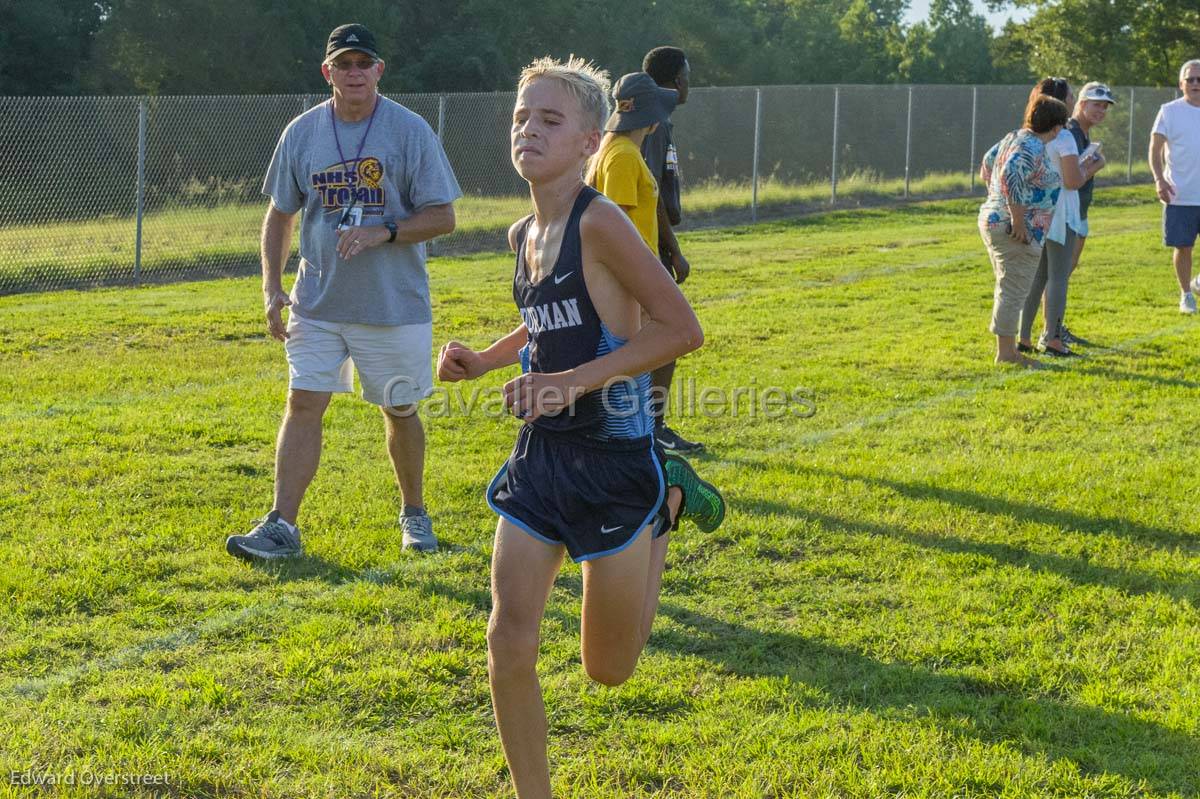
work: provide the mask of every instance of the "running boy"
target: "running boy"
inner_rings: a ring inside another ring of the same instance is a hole
[[[691,308],[624,212],[581,181],[584,163],[597,151],[607,108],[605,74],[578,58],[563,63],[547,58],[533,62],[521,75],[511,131],[511,162],[530,186],[534,213],[511,226],[508,240],[516,255],[513,294],[525,323],[481,352],[452,341],[443,347],[437,368],[441,380],[475,379],[491,370],[521,362],[523,374],[504,385],[505,403],[522,424],[513,452],[488,489],[487,501],[499,515],[492,562],[492,611],[488,626],[489,677],[497,725],[518,798],[541,799],[550,796],[546,714],[536,671],[541,618],[565,552],[582,565],[581,651],[588,676],[610,686],[629,678],[648,637],[657,606],[669,530],[685,515],[706,531],[718,527],[726,510],[720,494],[678,457],[660,458],[653,449],[648,405],[649,369],[699,347],[704,336]]]

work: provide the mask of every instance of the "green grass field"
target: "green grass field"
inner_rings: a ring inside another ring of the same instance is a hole
[[[988,322],[993,283],[968,199],[855,211],[685,235],[695,274],[685,287],[706,329],[707,345],[682,363],[676,380],[701,386],[799,389],[817,405],[815,417],[750,418],[744,398],[737,413],[676,419],[676,428],[710,445],[697,467],[726,490],[731,509],[723,528],[707,536],[688,526],[672,541],[659,620],[635,677],[618,689],[590,685],[579,666],[580,570],[569,565],[557,582],[543,628],[542,661],[556,796],[615,797],[1194,797],[1200,794],[1200,544],[1197,530],[1195,409],[1200,399],[1200,320],[1180,317],[1156,206],[1140,188],[1100,190],[1085,261],[1072,282],[1070,326],[1100,344],[1084,359],[1038,373],[993,367]],[[264,338],[256,279],[0,297],[0,697],[0,773],[77,780],[44,791],[59,796],[304,797],[511,797],[490,709],[484,660],[492,516],[481,495],[516,433],[514,420],[456,415],[429,420],[428,498],[444,551],[425,558],[400,552],[395,495],[378,412],[353,397],[335,399],[327,420],[324,462],[303,509],[307,559],[278,569],[254,569],[225,555],[222,539],[267,510],[286,370],[280,345]],[[483,345],[513,326],[509,258],[490,255],[432,261],[436,337]],[[94,775],[165,775],[165,790],[82,784]],[[2,797],[41,793],[0,778]]]
[[[132,217],[106,217],[83,221],[76,220],[0,227],[0,293],[95,285],[132,284],[136,249],[136,219]],[[264,202],[187,206],[152,210],[144,217],[140,281],[152,281],[243,273],[257,269],[259,231],[266,206]],[[507,229],[513,220],[530,212],[526,196],[489,196],[467,195],[455,203],[458,220],[456,232],[435,242],[434,249],[443,253],[462,254],[503,248]],[[749,221],[753,191],[749,182],[712,181],[689,187],[685,199],[690,225],[713,226]],[[832,194],[828,182],[802,184],[765,178],[759,184],[758,213],[766,218],[828,208]],[[904,195],[904,180],[885,180],[868,171],[840,177],[837,203],[844,206],[893,202]],[[971,193],[970,175],[935,173],[910,181],[911,197],[946,197]],[[1125,166],[1113,164],[1107,173],[1110,180],[1125,180]],[[1148,166],[1139,164],[1134,177],[1143,182],[1148,178]]]

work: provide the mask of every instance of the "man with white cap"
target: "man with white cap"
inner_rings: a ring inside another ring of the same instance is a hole
[[[1192,250],[1197,236],[1200,232],[1200,59],[1187,61],[1181,68],[1179,87],[1184,96],[1161,106],[1153,126],[1149,157],[1157,194],[1164,207],[1164,244],[1173,249],[1173,262],[1181,291],[1179,308],[1183,314],[1196,314],[1197,304],[1194,292],[1200,291],[1200,279],[1192,281]]]

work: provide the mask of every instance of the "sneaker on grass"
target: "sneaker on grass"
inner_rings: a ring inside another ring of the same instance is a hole
[[[685,454],[691,452],[702,452],[705,446],[698,441],[690,441],[666,425],[662,425],[654,433],[654,437],[662,448],[668,452],[679,452]]]
[[[666,451],[686,454],[703,451],[705,447],[703,443],[689,441],[664,424],[655,433],[655,437],[659,445]]]
[[[257,522],[250,532],[244,535],[234,535],[227,538],[226,549],[229,554],[247,561],[270,560],[300,556],[302,552],[299,527],[292,528],[279,519],[279,513],[273,510]]]
[[[678,486],[684,495],[680,510],[680,518],[688,518],[702,531],[711,532],[717,529],[723,521],[726,509],[726,504],[720,492],[711,484],[700,478],[688,462],[678,455],[666,453],[664,465],[668,486]]]
[[[1179,309],[1181,313],[1191,315],[1197,313],[1197,302],[1194,294],[1190,291],[1182,294],[1180,300]]]
[[[402,549],[407,550],[411,549],[420,552],[436,552],[438,545],[437,540],[433,532],[431,519],[427,514],[413,515],[400,514],[399,521],[402,532]]]

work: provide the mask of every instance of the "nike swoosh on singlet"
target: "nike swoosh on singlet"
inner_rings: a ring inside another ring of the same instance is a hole
[[[555,285],[558,285],[572,275],[573,275],[573,271],[560,276],[555,276],[554,281]]]

